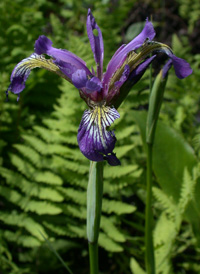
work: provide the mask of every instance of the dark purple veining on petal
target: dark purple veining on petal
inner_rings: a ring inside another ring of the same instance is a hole
[[[33,53],[32,55],[27,58],[24,59],[16,65],[12,72],[10,79],[11,82],[8,88],[8,90],[12,91],[13,93],[18,94],[22,91],[24,90],[26,81],[28,78],[30,74],[32,68],[36,67],[37,66],[32,67],[30,66],[30,62],[33,60],[38,60],[36,59],[40,57],[38,55]]]
[[[87,30],[88,36],[90,43],[94,56],[95,61],[97,65],[97,77],[101,80],[103,72],[103,64],[104,52],[104,48],[103,39],[101,31],[96,22],[95,19],[92,14],[90,9],[88,10],[87,23]],[[97,37],[94,33],[94,30],[97,30],[98,34]]]
[[[81,151],[89,160],[94,161],[102,161],[105,159],[109,160],[110,164],[113,165],[119,164],[119,160],[118,160],[113,152],[114,146],[115,148],[116,139],[113,131],[106,131],[106,127],[110,126],[114,121],[116,119],[120,117],[118,112],[113,108],[108,107],[104,106],[97,106],[92,110],[86,110],[83,115],[79,128],[78,133],[78,139],[79,147]]]

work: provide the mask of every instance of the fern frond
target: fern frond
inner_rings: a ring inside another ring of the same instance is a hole
[[[130,261],[130,265],[131,273],[134,274],[145,274],[147,273],[143,270],[135,259],[135,258],[132,257]]]
[[[41,158],[40,154],[30,147],[25,145],[19,144],[15,144],[14,147],[24,156],[32,163],[38,168],[40,167]]]
[[[99,245],[108,251],[113,252],[121,252],[123,251],[123,247],[115,242],[105,234],[101,232],[99,234]]]
[[[171,260],[171,256],[175,239],[178,231],[175,223],[171,220],[167,218],[165,213],[162,213],[157,223],[154,233],[155,256],[156,265],[156,269],[159,274],[160,270],[161,272],[166,274],[171,273],[173,273],[172,268]]]
[[[13,232],[6,230],[3,234],[3,235],[7,241],[12,242],[18,243],[17,244],[27,248],[32,248],[39,247],[41,245],[41,241],[32,236],[22,235],[18,235],[14,232]]]
[[[121,167],[122,166],[116,167],[112,167],[112,170],[109,166],[105,166],[104,173],[104,178],[106,179],[110,178],[109,179],[119,178],[123,176],[127,175],[137,170],[138,169],[138,165],[129,165],[125,166]]]
[[[71,238],[75,238],[76,237],[76,233],[69,231],[67,224],[65,225],[67,226],[62,226],[53,224],[43,221],[43,225],[52,232],[59,236],[67,236]]]
[[[136,209],[136,207],[132,205],[127,204],[120,201],[117,201],[104,199],[103,198],[102,211],[109,214],[112,213],[114,213],[118,215],[125,214],[133,213]]]
[[[115,148],[115,153],[116,153],[118,158],[122,158],[124,156],[129,152],[135,147],[135,144],[131,144],[133,145],[128,145],[120,146],[119,148],[119,146]]]
[[[0,211],[0,220],[4,223],[8,225],[15,226],[23,228],[39,240],[42,241],[43,239],[40,233],[41,231],[43,235],[47,236],[47,235],[43,227],[33,219],[27,216],[28,215],[24,213],[20,213],[16,211],[14,212],[4,212]]]
[[[117,242],[125,242],[126,240],[124,234],[119,231],[116,226],[115,224],[114,226],[114,222],[111,218],[102,216],[101,223],[101,229],[112,239]]]
[[[160,189],[156,187],[153,187],[153,194],[156,199],[162,207],[164,211],[168,214],[169,214],[170,218],[174,220],[174,219],[177,215],[177,207],[174,203],[171,197],[169,197]]]
[[[182,215],[184,213],[186,208],[188,204],[194,197],[194,190],[196,182],[192,177],[189,172],[187,168],[184,169],[183,178],[183,182],[181,187],[180,196],[179,200],[178,207]]]

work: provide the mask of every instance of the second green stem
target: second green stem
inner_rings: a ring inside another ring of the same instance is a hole
[[[87,193],[87,235],[89,247],[90,269],[90,274],[98,274],[99,272],[98,257],[98,241],[100,225],[101,213],[102,204],[103,188],[103,162],[91,162],[90,166],[89,179]]]
[[[155,274],[155,266],[153,242],[152,231],[152,218],[153,220],[151,204],[152,206],[152,144],[147,144],[147,189],[145,218],[145,241],[146,251],[145,256],[146,270],[148,274]]]

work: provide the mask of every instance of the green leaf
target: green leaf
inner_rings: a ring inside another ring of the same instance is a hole
[[[146,273],[140,266],[137,261],[133,258],[131,258],[130,263],[130,267],[132,274],[146,274]]]
[[[188,172],[191,174],[193,169],[197,164],[197,160],[195,156],[194,151],[190,145],[184,140],[184,138],[173,129],[161,122],[158,122],[155,137],[155,142],[153,148],[153,169],[155,173],[159,183],[164,191],[168,196],[172,196],[177,206],[179,201],[180,195],[180,190],[182,185],[185,167],[187,167]],[[200,184],[196,184],[195,193],[195,199],[190,203],[186,212],[186,215],[192,224],[194,233],[200,242],[199,230],[200,221],[200,201],[199,197],[200,189]],[[140,129],[142,136],[143,141],[145,145],[146,116],[147,118],[146,112],[139,112],[133,111],[133,117]]]

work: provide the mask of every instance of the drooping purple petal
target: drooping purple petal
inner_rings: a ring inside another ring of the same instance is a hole
[[[92,161],[102,161],[105,159],[112,165],[117,165],[121,163],[119,161],[113,152],[114,146],[115,148],[116,138],[113,131],[106,131],[106,127],[110,126],[114,121],[116,119],[120,117],[120,116],[116,109],[105,106],[97,106],[91,110],[86,110],[84,113],[79,127],[77,140],[78,138],[79,147],[81,151],[85,157]]]
[[[176,76],[180,79],[186,78],[188,76],[193,72],[192,68],[191,68],[189,63],[183,59],[176,56],[173,53],[165,44],[164,46],[159,49],[159,51],[165,53],[171,60],[175,70]]]
[[[173,65],[175,70],[176,76],[181,79],[182,79],[190,75],[193,71],[188,62],[187,62],[183,59],[179,58],[174,55],[171,55],[170,57],[172,60]]]
[[[58,61],[62,61],[68,63],[72,64],[71,65],[76,67],[76,69],[83,69],[89,74],[90,72],[85,63],[82,59],[77,56],[69,51],[52,47],[52,41],[45,36],[43,35],[41,36],[39,36],[35,43],[35,52],[40,55],[42,54],[46,54],[52,57]]]
[[[10,79],[11,83],[8,89],[9,90],[16,94],[19,94],[25,87],[25,83],[32,69],[37,68],[35,67],[44,68],[58,74],[63,77],[62,73],[59,68],[51,61],[53,60],[48,60],[41,56],[36,54],[37,53],[32,53],[29,57],[24,59],[16,65],[12,72],[11,77]]]
[[[88,36],[90,43],[94,56],[95,61],[97,65],[97,75],[100,80],[102,78],[103,68],[104,49],[103,40],[102,34],[100,29],[97,24],[93,15],[92,14],[90,9],[88,10],[87,23],[87,30]],[[94,30],[97,30],[98,34],[97,36],[94,32]]]
[[[110,80],[112,76],[115,72],[123,63],[126,58],[128,53],[131,51],[135,50],[140,47],[142,46],[146,39],[152,40],[153,39],[155,35],[155,31],[151,22],[147,21],[149,20],[147,19],[145,26],[140,34],[137,36],[129,43],[125,46],[120,47],[114,55],[110,61],[107,67],[107,70],[104,76],[104,85],[108,85]]]

